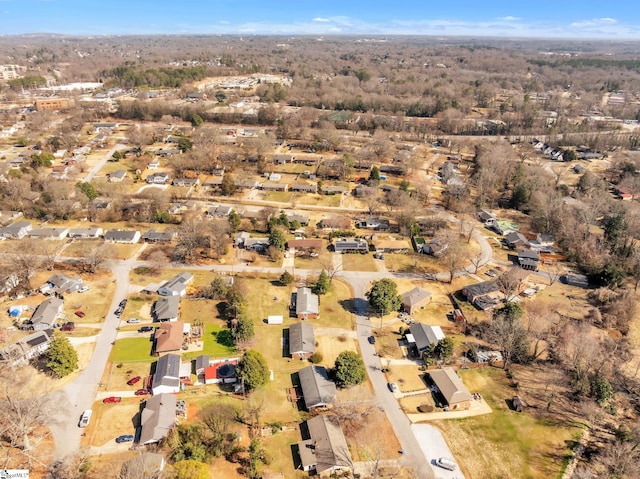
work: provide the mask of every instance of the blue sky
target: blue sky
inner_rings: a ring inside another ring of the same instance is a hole
[[[587,0],[522,0],[500,1],[436,0],[349,0],[281,1],[257,0],[102,0],[0,0],[0,34],[38,33],[42,32],[84,35],[107,34],[146,34],[155,33],[178,34],[299,34],[320,35],[343,34],[386,35],[400,34],[538,37],[640,39],[640,7],[637,0],[621,0],[614,2]]]

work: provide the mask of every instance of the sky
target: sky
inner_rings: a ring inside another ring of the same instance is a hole
[[[309,35],[320,36],[350,34],[371,35],[500,36],[506,37],[640,39],[640,2],[633,0],[604,1],[600,0],[495,0],[368,0],[296,0],[127,0],[0,0],[0,34],[56,33],[78,35],[147,34],[241,34]]]

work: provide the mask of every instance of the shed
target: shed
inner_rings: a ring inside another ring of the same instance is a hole
[[[282,325],[284,321],[282,315],[269,315],[267,319],[267,324],[273,324]]]

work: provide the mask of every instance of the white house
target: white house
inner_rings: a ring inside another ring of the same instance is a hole
[[[165,296],[184,296],[186,293],[187,285],[193,282],[193,275],[188,272],[182,272],[175,276],[164,284],[158,290],[158,294]]]

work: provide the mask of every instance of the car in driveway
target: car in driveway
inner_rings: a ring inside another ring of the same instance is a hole
[[[137,389],[134,394],[137,396],[147,395],[151,394],[151,390],[147,389]]]
[[[78,425],[80,428],[84,428],[88,426],[92,415],[92,410],[88,409],[90,410],[85,410],[82,414]]]
[[[455,462],[451,459],[445,457],[441,457],[435,460],[436,464],[440,467],[450,471],[454,471],[455,470],[457,466]]]
[[[131,386],[137,383],[141,380],[141,377],[139,376],[137,376],[132,378],[127,381],[127,384]]]
[[[138,332],[142,333],[149,332],[153,331],[155,328],[151,326],[143,326],[138,329]]]
[[[115,439],[116,443],[131,442],[134,440],[134,436],[132,435],[123,435],[119,436]]]
[[[83,293],[89,290],[90,288],[89,286],[85,285],[78,289],[79,294],[80,293]]]
[[[140,319],[136,318],[131,318],[126,321],[126,322],[130,324],[135,324],[140,323]]]
[[[396,382],[389,382],[388,385],[389,390],[393,393],[395,393],[399,392],[399,388]]]
[[[119,304],[119,308],[122,308],[124,311],[124,309],[126,306],[128,300],[126,299],[122,299],[124,300],[121,300]]]
[[[73,322],[65,322],[60,328],[61,331],[73,331],[75,328],[75,323]]]
[[[107,397],[103,399],[103,403],[105,404],[110,403],[120,403],[121,401],[121,397],[113,396],[109,397]]]
[[[120,308],[117,308],[114,312],[115,315],[119,317],[121,316],[124,310],[123,309],[119,307]]]
[[[485,274],[486,275],[490,277],[495,277],[499,274],[498,273],[495,269],[490,269],[486,271]]]
[[[376,340],[374,336],[369,336],[368,338],[368,342],[373,345],[374,344],[376,343]]]

